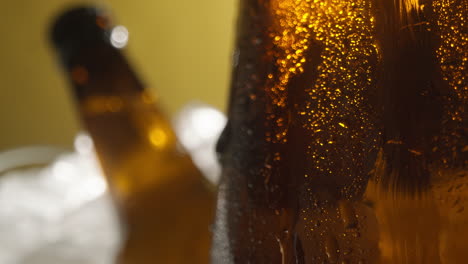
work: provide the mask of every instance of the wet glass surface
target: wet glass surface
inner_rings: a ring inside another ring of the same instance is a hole
[[[465,209],[468,198],[468,179],[466,175],[466,125],[468,38],[466,19],[468,6],[467,0],[392,1],[358,0],[347,1],[340,0],[242,0],[241,4],[231,92],[228,123],[217,145],[223,167],[212,257],[214,263],[423,263],[461,263],[468,258],[468,248],[464,242],[468,234],[468,215]]]

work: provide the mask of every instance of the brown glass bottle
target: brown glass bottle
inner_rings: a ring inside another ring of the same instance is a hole
[[[212,221],[214,198],[202,176],[194,166],[189,156],[182,151],[168,121],[156,106],[153,98],[147,91],[120,51],[109,43],[111,25],[107,15],[99,9],[84,7],[70,10],[63,15],[55,22],[52,32],[52,40],[60,56],[63,66],[72,85],[83,125],[91,135],[103,170],[127,231],[127,239],[119,257],[119,263],[143,264],[149,263],[208,263],[210,238],[209,225]]]
[[[463,242],[468,234],[468,179],[466,171],[467,127],[465,107],[468,99],[467,74],[467,35],[466,13],[468,1],[462,0],[395,1],[355,0],[241,0],[229,110],[229,121],[217,145],[223,170],[219,192],[212,259],[213,263],[309,263],[462,264],[468,259],[468,245]]]

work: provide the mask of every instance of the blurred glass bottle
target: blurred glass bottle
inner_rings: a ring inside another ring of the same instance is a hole
[[[124,47],[128,33],[122,26],[112,27],[108,16],[101,10],[87,7],[71,9],[57,19],[52,30],[52,41],[59,54],[63,66],[72,84],[82,122],[93,139],[100,162],[109,184],[110,189],[122,217],[127,233],[127,240],[119,257],[119,263],[187,263],[188,258],[193,263],[208,263],[210,237],[209,227],[213,214],[214,198],[201,174],[194,166],[189,156],[183,152],[178,144],[173,131],[168,121],[156,106],[153,98],[147,91],[118,48]]]
[[[241,0],[231,93],[227,125],[218,143],[218,149],[223,168],[218,203],[212,259],[214,263],[322,263],[460,264],[468,260],[468,246],[464,241],[468,235],[468,197],[466,116],[465,107],[468,99],[467,76],[467,0],[394,1],[358,0]]]

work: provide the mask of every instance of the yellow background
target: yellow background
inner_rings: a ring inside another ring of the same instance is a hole
[[[117,23],[124,25],[129,29],[130,35],[129,44],[125,50],[132,64],[153,93],[158,94],[167,113],[173,115],[183,105],[191,100],[203,101],[223,110],[227,99],[234,25],[237,4],[237,0],[106,0],[97,3],[110,7]],[[61,146],[70,146],[79,126],[68,84],[62,74],[47,38],[47,30],[53,17],[65,8],[84,1],[64,0],[22,0],[8,1],[0,0],[0,151],[14,147],[33,144],[51,144]]]

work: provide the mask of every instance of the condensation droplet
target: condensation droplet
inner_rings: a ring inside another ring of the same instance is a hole
[[[302,243],[298,235],[296,234],[295,233],[293,242],[294,246],[294,254],[295,264],[304,264],[305,262],[304,250],[303,249]]]
[[[342,220],[345,227],[346,228],[353,228],[357,226],[358,222],[355,211],[350,202],[346,200],[343,200],[339,202],[339,209]]]
[[[339,253],[339,249],[337,240],[333,236],[329,236],[326,238],[325,245],[325,252],[327,256],[329,262],[334,263],[335,263],[338,261]]]

